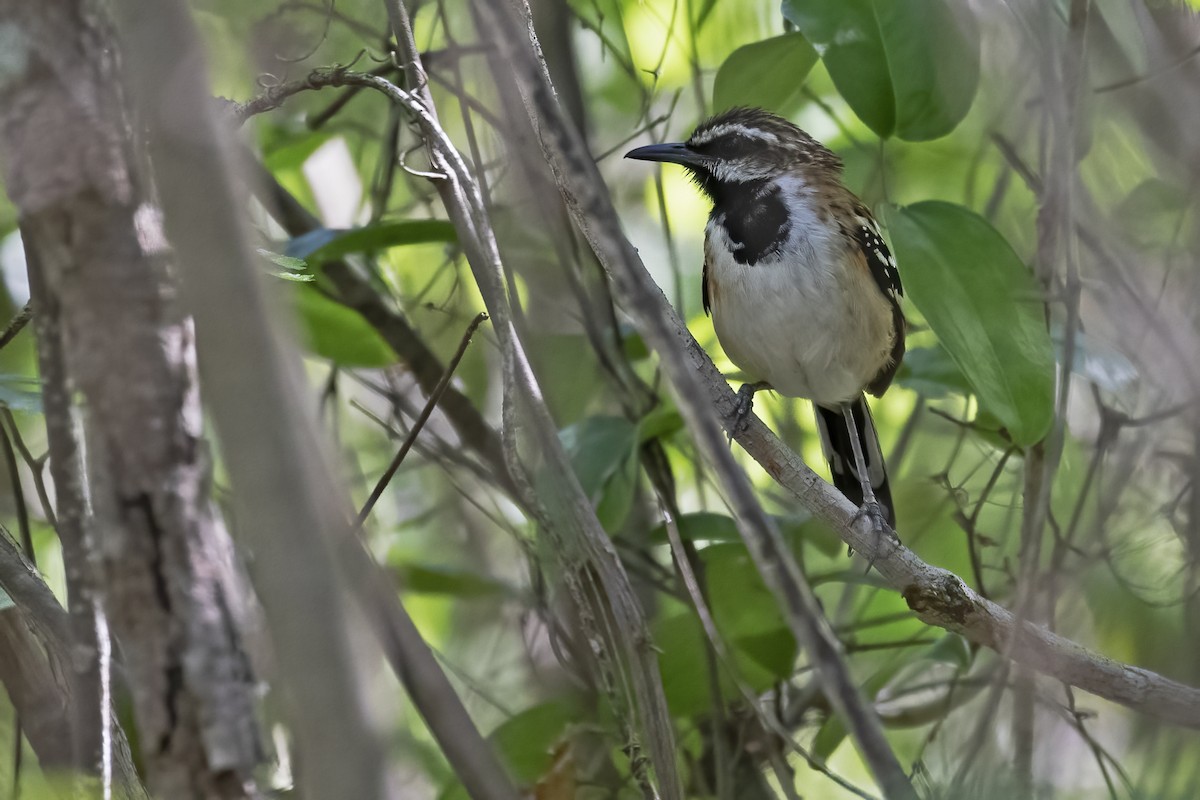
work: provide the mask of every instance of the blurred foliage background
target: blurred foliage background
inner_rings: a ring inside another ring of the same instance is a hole
[[[908,292],[909,352],[895,387],[873,406],[897,492],[898,531],[907,546],[1005,606],[1025,599],[1035,620],[1104,655],[1200,684],[1200,535],[1196,191],[1200,183],[1200,21],[1186,4],[1135,0],[972,2],[904,0],[533,0],[533,11],[559,95],[590,144],[635,246],[695,335],[735,382],[700,302],[704,200],[681,172],[621,160],[634,144],[682,140],[704,116],[731,105],[762,105],[789,117],[843,157],[847,183],[885,222]],[[496,89],[467,8],[452,0],[420,0],[413,22],[442,122],[472,162],[485,188],[536,371],[578,475],[636,584],[651,626],[690,796],[844,798],[876,793],[867,770],[813,686],[808,666],[758,575],[644,345],[612,302],[605,278],[563,215],[535,148],[502,122],[504,106],[520,100]],[[357,500],[364,501],[426,400],[409,368],[372,325],[330,290],[323,266],[341,259],[360,272],[444,364],[482,303],[427,174],[428,162],[409,123],[379,95],[333,90],[302,94],[246,125],[243,139],[272,176],[321,221],[312,233],[290,236],[257,204],[249,209],[261,239],[262,262],[306,352],[312,403],[334,441]],[[439,411],[424,430],[366,526],[373,551],[400,578],[407,606],[480,726],[491,735],[519,782],[540,798],[636,796],[621,738],[575,653],[573,613],[545,544],[483,457]],[[1191,798],[1200,795],[1200,738],[1045,679],[1034,680],[1034,740],[1022,742],[1009,691],[1018,679],[995,654],[914,619],[902,600],[745,458],[766,508],[778,518],[845,646],[856,677],[876,702],[896,751],[926,796],[1023,797],[1011,764],[1027,749],[1038,798]],[[386,14],[382,3],[195,0],[217,93],[239,102],[321,66],[348,65],[401,79],[388,57]],[[443,758],[383,664],[361,664],[407,797],[462,797]],[[716,657],[671,564],[662,505],[643,468],[649,447],[666,456],[683,536],[694,545],[730,663]],[[0,352],[0,396],[34,455],[44,450],[31,339],[25,336]],[[485,324],[456,373],[454,385],[495,427],[502,423],[499,351]],[[755,411],[810,463],[824,470],[808,402],[761,395]],[[1021,534],[1029,454],[1049,468],[1047,533],[1023,552]],[[27,300],[12,210],[3,210],[3,266],[10,312]],[[33,538],[41,569],[61,588],[53,529],[37,518]],[[0,741],[11,740],[11,708],[0,703]],[[282,756],[271,778],[281,790],[292,780]],[[1029,597],[1017,591],[1023,563],[1032,564]],[[0,513],[11,528],[14,500],[4,494]],[[0,787],[11,778],[12,760],[0,758]],[[32,470],[20,469],[32,497]]]

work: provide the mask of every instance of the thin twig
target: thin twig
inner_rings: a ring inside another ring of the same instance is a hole
[[[32,317],[32,300],[29,300],[19,313],[14,317],[0,334],[0,350],[8,345],[23,329]]]
[[[445,371],[392,461],[379,480],[358,515],[354,527],[356,532],[360,529],[368,516],[401,465],[449,384],[457,367],[464,355],[476,330],[488,317],[487,312],[480,312],[470,323]]]

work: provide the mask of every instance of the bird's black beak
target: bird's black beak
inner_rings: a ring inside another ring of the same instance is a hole
[[[625,158],[650,161],[674,163],[690,167],[699,167],[705,165],[706,159],[700,154],[693,150],[683,143],[664,143],[645,146],[634,149],[625,154]]]

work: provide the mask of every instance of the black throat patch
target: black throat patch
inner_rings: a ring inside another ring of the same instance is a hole
[[[723,183],[714,193],[714,207],[710,218],[724,228],[732,245],[732,255],[736,262],[752,266],[761,260],[778,252],[787,240],[791,226],[790,217],[779,184],[772,182],[759,181],[747,183]]]

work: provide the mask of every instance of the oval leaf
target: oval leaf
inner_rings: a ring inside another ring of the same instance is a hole
[[[597,416],[587,418],[560,431],[559,436],[583,490],[596,506],[598,518],[605,529],[611,532],[620,526],[630,510],[637,481],[638,426],[623,417]]]
[[[713,97],[714,112],[737,106],[757,106],[784,114],[798,106],[804,79],[817,61],[817,53],[801,33],[789,33],[743,46],[734,51],[719,68],[714,82]]]
[[[960,205],[931,200],[903,208],[884,207],[884,215],[908,295],[918,307],[945,348],[970,383],[981,404],[1003,423],[1015,443],[1025,447],[1039,441],[1050,428],[1053,414],[1054,384],[1054,356],[1036,281],[1006,241],[986,220]]]
[[[370,368],[388,366],[396,362],[397,356],[375,330],[354,311],[322,295],[309,284],[296,284],[295,307],[301,323],[307,347],[315,354],[345,366]]]
[[[860,119],[881,137],[893,136],[912,141],[932,139],[949,133],[968,112],[979,81],[979,39],[971,12],[955,8],[945,0],[783,0],[783,14],[815,45],[836,87]]]

